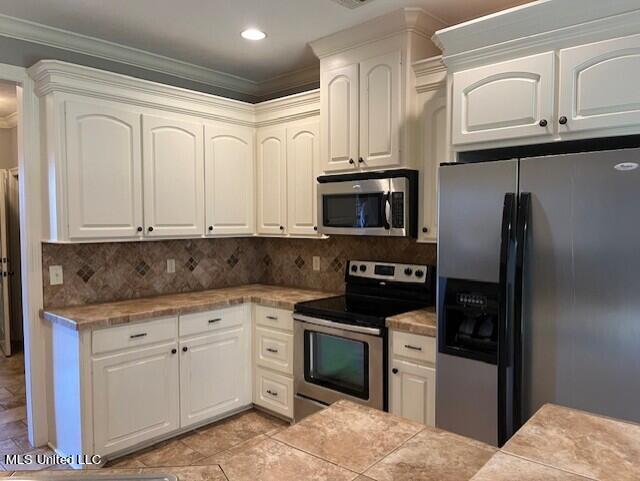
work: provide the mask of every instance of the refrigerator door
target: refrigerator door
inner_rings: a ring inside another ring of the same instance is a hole
[[[521,192],[531,192],[531,210],[524,261],[524,276],[522,310],[523,421],[527,419],[545,403],[550,402],[636,422],[640,421],[640,313],[639,277],[640,267],[640,225],[638,213],[640,200],[640,149],[633,149],[525,159],[520,162]]]
[[[500,251],[502,212],[505,192],[517,192],[518,178],[518,160],[513,160],[444,166],[439,168],[439,208],[438,275],[443,277],[499,283]]]
[[[508,375],[504,351],[506,342],[501,336],[496,355],[491,355],[491,343],[497,341],[497,330],[489,329],[495,333],[485,338],[483,348],[480,333],[482,326],[499,326],[500,333],[504,332],[506,309],[506,261],[508,256],[518,179],[518,160],[445,166],[440,168],[438,284],[438,346],[436,380],[436,426],[495,445],[501,444],[509,430],[507,412],[508,388],[506,381]]]

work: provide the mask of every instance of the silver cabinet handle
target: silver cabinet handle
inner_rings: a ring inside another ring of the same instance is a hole
[[[134,339],[146,337],[147,335],[147,333],[138,333],[140,334],[136,334],[130,335],[130,339]]]
[[[422,351],[422,349],[423,348],[410,345],[406,344],[408,345],[404,345],[405,348],[414,350],[418,351]]]
[[[278,396],[278,393],[274,391],[268,390],[266,392],[271,395],[274,396]]]
[[[270,348],[266,348],[266,351],[273,353],[278,353],[278,350],[276,349]]]
[[[278,320],[278,317],[276,316],[269,315],[265,317],[268,319],[271,320]]]
[[[208,321],[209,324],[213,324],[221,321],[223,319],[219,318],[214,318],[216,319],[212,319]]]

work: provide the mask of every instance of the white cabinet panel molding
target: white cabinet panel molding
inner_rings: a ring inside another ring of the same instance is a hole
[[[206,124],[205,129],[205,173],[206,235],[238,235],[255,233],[254,173],[255,168],[254,157],[254,133],[252,128],[219,124]]]
[[[319,134],[319,120],[315,119],[297,122],[287,127],[287,167],[286,171],[287,179],[287,233],[294,235],[317,235],[317,178],[319,171],[320,143]]]
[[[196,122],[145,115],[143,119],[143,161],[144,183],[144,207],[146,230],[146,235],[153,237],[172,236],[199,236],[203,234],[204,214],[204,202],[203,125]]]
[[[140,115],[114,106],[84,102],[65,102],[67,193],[69,235],[70,239],[86,239],[106,237],[115,238],[136,238],[143,233],[137,229],[142,228],[142,172]]]
[[[286,134],[285,127],[271,127],[258,130],[257,139],[257,232],[261,234],[285,234],[286,216]]]

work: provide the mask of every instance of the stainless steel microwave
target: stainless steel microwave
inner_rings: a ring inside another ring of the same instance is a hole
[[[318,177],[318,212],[319,232],[326,234],[417,237],[418,172],[414,170],[398,169],[392,170],[336,175],[327,175]]]

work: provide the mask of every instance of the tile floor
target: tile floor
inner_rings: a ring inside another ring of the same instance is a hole
[[[238,452],[267,440],[288,426],[286,422],[256,410],[251,410],[203,427],[110,462],[100,472],[105,474],[111,471],[122,473],[138,472],[149,473],[170,471],[178,476],[181,481],[223,481],[227,479],[218,464]],[[10,476],[18,469],[25,468],[3,464],[5,454],[16,453],[22,454],[33,453],[52,454],[48,448],[35,449],[28,443],[27,434],[24,377],[24,359],[21,353],[9,358],[0,357],[0,478]],[[64,466],[40,466],[36,468],[47,472],[39,475],[44,479],[51,479],[55,477],[50,469],[64,469]]]

